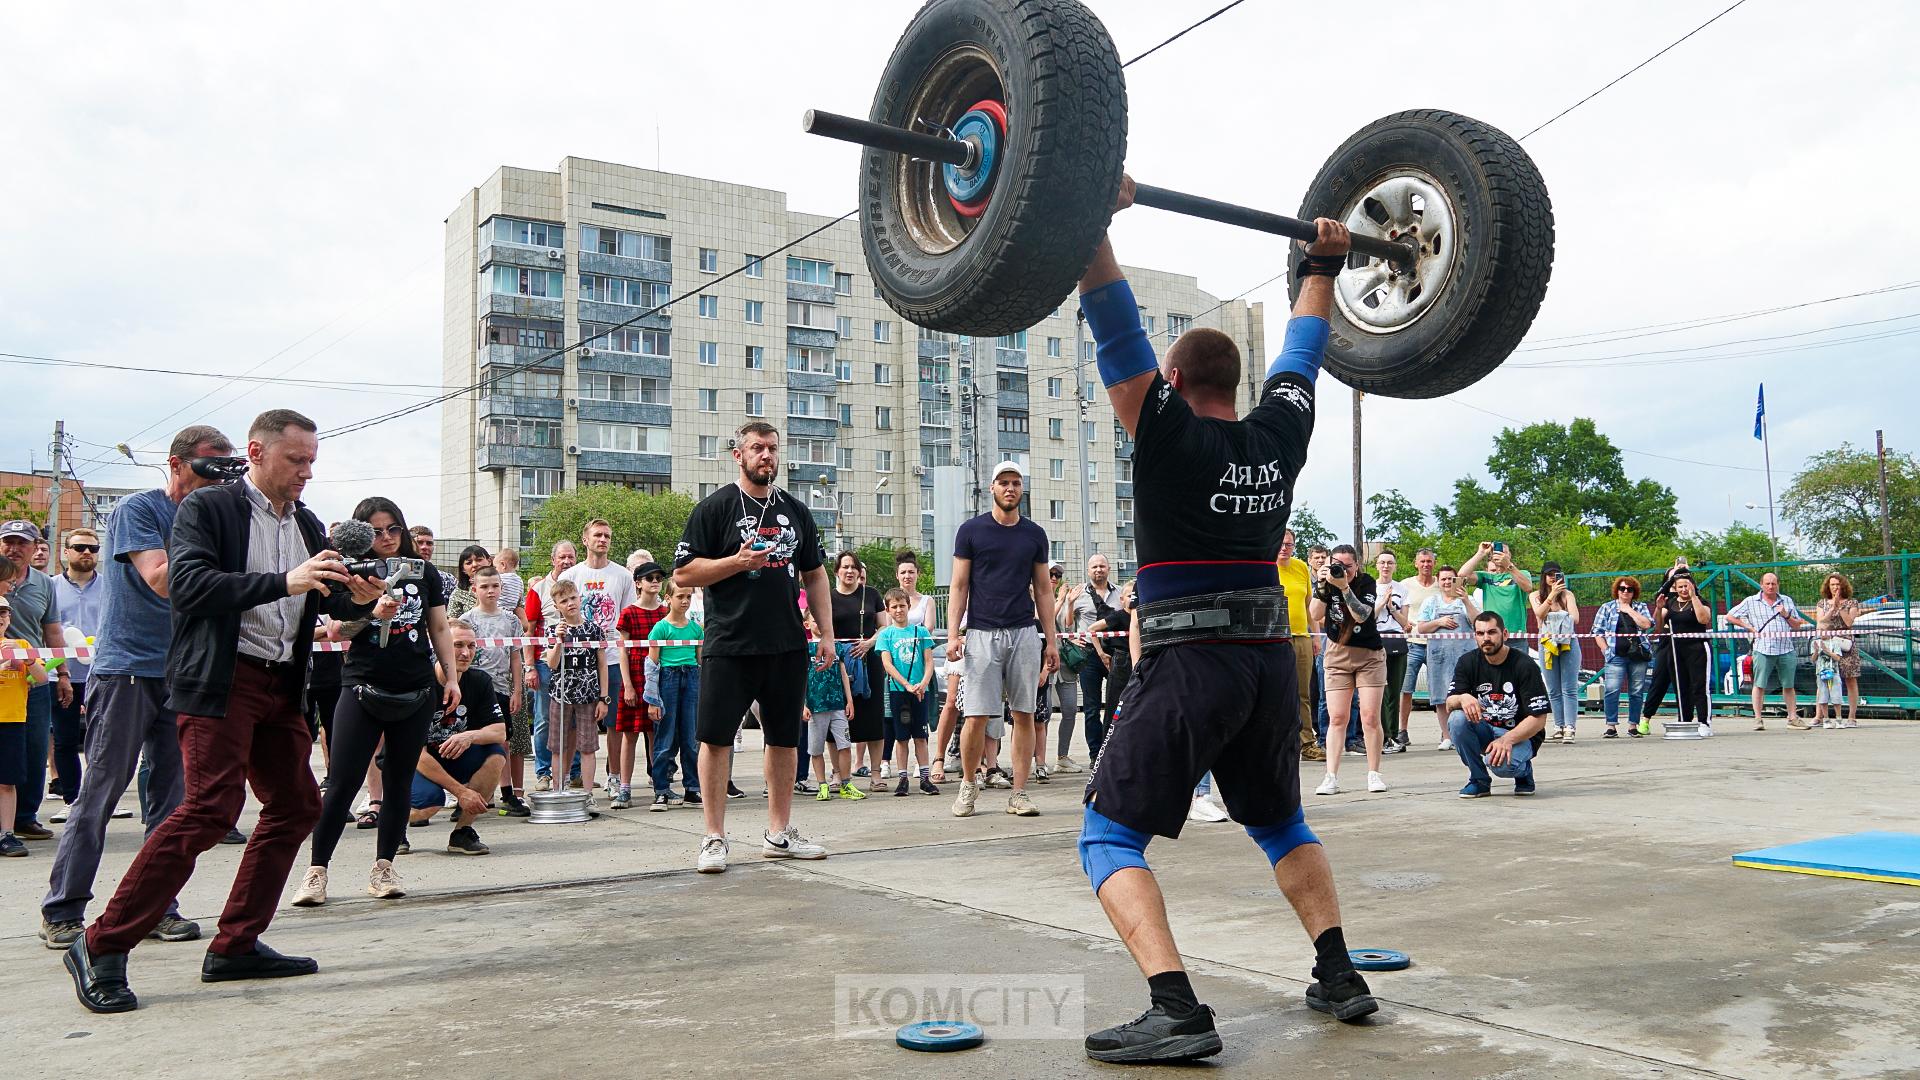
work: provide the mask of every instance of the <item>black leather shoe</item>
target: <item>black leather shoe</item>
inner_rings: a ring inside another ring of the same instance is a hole
[[[1356,1022],[1378,1010],[1378,1003],[1370,994],[1370,990],[1363,978],[1357,971],[1349,970],[1331,977],[1323,977],[1309,985],[1305,993],[1306,1001],[1310,1008],[1327,1013],[1344,1022]]]
[[[77,996],[82,1006],[95,1013],[118,1013],[137,1009],[138,1003],[126,980],[126,954],[92,957],[88,951],[86,934],[82,933],[67,949],[63,961],[74,981]]]
[[[229,956],[208,951],[204,957],[201,978],[203,982],[212,982],[293,977],[314,974],[320,971],[317,962],[311,958],[285,956],[256,940],[253,953]]]
[[[1174,1018],[1158,1004],[1133,1021],[1094,1033],[1085,1039],[1086,1054],[1095,1060],[1119,1063],[1169,1062],[1200,1059],[1219,1053],[1222,1048],[1211,1008],[1202,1004],[1189,1016]]]

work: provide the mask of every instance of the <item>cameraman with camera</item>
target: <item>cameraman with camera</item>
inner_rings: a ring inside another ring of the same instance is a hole
[[[1388,676],[1385,651],[1376,616],[1377,586],[1372,576],[1358,570],[1358,553],[1352,545],[1334,546],[1328,563],[1322,569],[1308,609],[1312,623],[1323,626],[1328,641],[1324,663],[1326,704],[1329,712],[1327,773],[1315,794],[1331,795],[1340,793],[1338,771],[1342,755],[1331,750],[1344,745],[1356,687],[1368,767],[1368,791],[1383,792],[1388,788],[1380,772],[1383,737],[1381,706]]]

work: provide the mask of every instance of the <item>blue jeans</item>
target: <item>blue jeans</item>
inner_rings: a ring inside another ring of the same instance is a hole
[[[1549,669],[1542,665],[1542,673],[1552,710],[1555,726],[1571,731],[1575,729],[1579,712],[1579,692],[1581,668],[1581,651],[1577,639],[1568,650],[1554,657],[1553,666]]]
[[[25,782],[17,786],[17,805],[14,828],[37,822],[37,813],[46,793],[47,773],[46,765],[51,738],[54,685],[48,683],[30,688],[27,693],[25,735],[26,739],[26,758],[29,767]]]
[[[1324,687],[1324,653],[1314,655],[1311,696],[1315,709],[1314,726],[1319,743],[1325,747],[1330,722],[1326,702]]]
[[[1646,678],[1650,662],[1631,660],[1619,655],[1608,657],[1602,673],[1604,694],[1603,703],[1605,722],[1610,728],[1616,726],[1620,696],[1624,690],[1628,696],[1629,725],[1637,728],[1641,718]]]
[[[1213,784],[1213,777],[1210,770],[1200,778],[1196,784],[1193,793],[1196,798],[1205,797],[1211,793]]]
[[[1104,691],[1108,673],[1097,657],[1090,656],[1078,673],[1084,734],[1088,749],[1088,761],[1092,762],[1097,757],[1107,730],[1106,718],[1103,714]]]
[[[1404,675],[1400,687],[1389,685],[1386,689],[1387,694],[1393,694],[1397,690],[1401,693],[1410,695],[1415,692],[1417,678],[1422,667],[1426,665],[1428,651],[1427,642],[1410,642],[1408,650]],[[1408,718],[1402,716],[1401,723],[1404,729]],[[1429,678],[1430,686],[1433,680],[1430,672]]]
[[[664,666],[660,669],[659,694],[662,701],[662,717],[655,725],[653,757],[648,770],[655,795],[670,791],[676,755],[687,792],[698,792],[700,784],[697,762],[697,721],[699,698],[699,668],[693,665]]]
[[[1513,745],[1508,764],[1489,768],[1482,758],[1490,745],[1506,734],[1506,730],[1484,722],[1469,721],[1462,710],[1453,710],[1449,719],[1449,735],[1460,758],[1467,767],[1472,780],[1484,784],[1490,783],[1491,774],[1510,779],[1532,778],[1533,747],[1531,740],[1524,740]]]

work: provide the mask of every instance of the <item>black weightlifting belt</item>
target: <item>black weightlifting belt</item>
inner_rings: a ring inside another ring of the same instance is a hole
[[[1273,641],[1290,638],[1290,626],[1284,587],[1274,586],[1188,596],[1141,605],[1137,611],[1143,655],[1164,647],[1194,642]]]

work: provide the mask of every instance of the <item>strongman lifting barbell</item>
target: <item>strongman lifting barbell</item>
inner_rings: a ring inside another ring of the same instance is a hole
[[[985,337],[1014,333],[1037,324],[1068,298],[1110,222],[1126,151],[1125,86],[1118,54],[1100,21],[1076,0],[931,0],[918,12],[889,59],[867,121],[810,110],[805,131],[866,146],[859,179],[863,247],[879,292],[902,317],[930,329]],[[1479,121],[1442,111],[1418,110],[1389,115],[1356,133],[1321,167],[1296,218],[1138,184],[1134,203],[1303,240],[1314,237],[1313,217],[1334,217],[1349,225],[1353,252],[1338,279],[1325,370],[1360,390],[1400,397],[1434,397],[1462,389],[1496,368],[1522,339],[1544,298],[1551,267],[1554,234],[1550,201],[1533,161],[1508,135]],[[1301,251],[1289,244],[1290,269],[1297,269]]]

